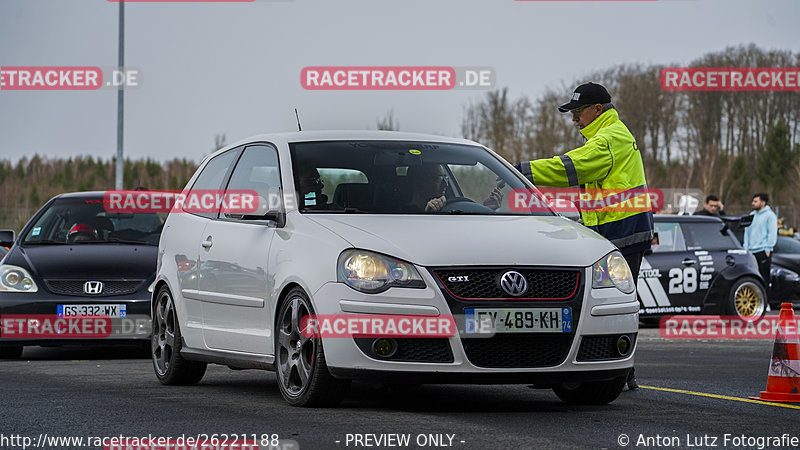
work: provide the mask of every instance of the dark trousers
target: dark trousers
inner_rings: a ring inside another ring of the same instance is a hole
[[[638,252],[630,254],[626,255],[623,255],[630,268],[634,280],[634,284],[636,284],[644,252]]]
[[[769,256],[767,256],[765,251],[761,251],[753,254],[757,260],[759,271],[764,281],[765,287],[768,288],[770,284],[771,252]]]

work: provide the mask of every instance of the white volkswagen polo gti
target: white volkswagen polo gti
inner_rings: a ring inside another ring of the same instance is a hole
[[[257,136],[219,150],[205,158],[184,193],[253,193],[255,210],[230,210],[223,201],[204,208],[174,209],[166,220],[160,242],[156,284],[152,300],[152,357],[157,378],[164,384],[192,384],[201,381],[208,363],[276,371],[280,391],[290,405],[333,405],[342,399],[351,380],[359,379],[402,384],[437,383],[523,383],[553,390],[565,402],[599,404],[611,402],[620,394],[634,359],[639,309],[629,268],[615,247],[600,235],[545,208],[530,208],[534,201],[513,204],[521,191],[536,196],[533,186],[494,152],[472,141],[416,134],[361,132],[304,132]]]

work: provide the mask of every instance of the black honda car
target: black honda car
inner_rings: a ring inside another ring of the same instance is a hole
[[[0,246],[12,246],[0,264],[0,358],[19,358],[24,346],[41,345],[129,344],[148,345],[150,336],[149,291],[154,280],[158,245],[164,219],[163,215],[151,212],[121,213],[106,211],[103,192],[83,192],[58,195],[47,202],[30,220],[15,240],[13,230],[0,230]]]

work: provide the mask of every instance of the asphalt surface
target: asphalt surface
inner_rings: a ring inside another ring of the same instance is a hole
[[[709,448],[774,448],[792,445],[763,445],[755,439],[787,435],[800,439],[800,404],[785,406],[740,401],[765,389],[772,340],[664,340],[656,329],[641,329],[636,366],[640,390],[623,392],[614,403],[604,406],[578,407],[565,405],[549,390],[532,390],[525,386],[429,385],[398,391],[371,384],[354,384],[348,398],[337,409],[306,409],[287,406],[279,394],[274,373],[253,370],[237,371],[212,364],[200,385],[188,387],[161,386],[155,378],[150,361],[142,351],[126,349],[48,348],[26,347],[22,361],[0,361],[0,448],[22,448],[19,442],[7,438],[29,436],[32,447],[45,432],[47,436],[138,437],[172,437],[221,434],[277,435],[290,449],[391,448],[368,438],[388,438],[388,434],[409,434],[409,445],[400,448],[440,447],[475,449],[678,447]],[[659,390],[664,388],[693,392],[688,393]],[[709,397],[698,394],[713,394],[732,398]],[[61,445],[57,448],[81,448],[74,445]],[[360,446],[353,440],[361,433]]]

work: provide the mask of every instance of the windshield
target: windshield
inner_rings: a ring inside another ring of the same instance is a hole
[[[24,244],[78,244],[123,243],[150,245],[158,245],[163,223],[166,214],[148,213],[109,213],[105,211],[102,197],[94,198],[84,197],[82,198],[60,198],[51,203],[27,233],[23,241]]]
[[[523,211],[510,209],[508,199],[511,189],[529,189],[520,175],[509,169],[483,147],[468,145],[405,141],[338,141],[291,144],[291,150],[298,205],[301,212],[391,214],[550,215],[554,214],[549,208]]]

